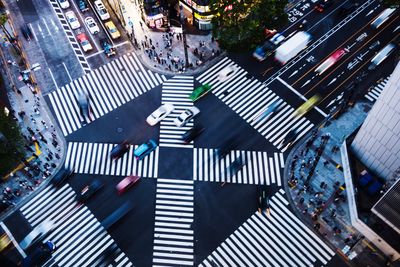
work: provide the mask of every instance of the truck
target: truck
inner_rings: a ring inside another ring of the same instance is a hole
[[[294,57],[304,49],[306,48],[308,44],[311,40],[311,35],[308,33],[303,31],[299,31],[286,41],[282,44],[276,49],[275,58],[275,60],[281,63],[282,64],[284,64]]]

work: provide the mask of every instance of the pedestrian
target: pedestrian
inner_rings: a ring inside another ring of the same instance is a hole
[[[55,153],[55,155],[56,159],[60,159],[60,157],[58,153]]]
[[[325,182],[321,182],[320,184],[320,188],[323,188],[325,184]]]
[[[299,201],[300,204],[303,204],[305,200],[304,198],[301,198]]]
[[[149,39],[149,41],[150,45],[154,44],[152,43],[152,39]],[[153,45],[153,47],[154,47],[154,46]]]
[[[320,229],[320,225],[321,224],[317,223],[315,224],[314,225],[314,229],[318,231]]]

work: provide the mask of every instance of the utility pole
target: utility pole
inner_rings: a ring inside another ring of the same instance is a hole
[[[186,36],[184,28],[185,18],[183,12],[183,7],[184,6],[180,5],[180,18],[181,26],[183,41],[184,50],[185,60],[185,68],[186,70],[189,66],[188,58],[187,43]]]

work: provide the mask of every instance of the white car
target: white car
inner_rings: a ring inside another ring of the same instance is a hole
[[[93,18],[91,17],[86,17],[85,20],[84,19],[86,25],[89,30],[90,33],[92,34],[96,34],[100,32],[100,30],[97,24]]]
[[[174,110],[174,106],[171,104],[167,104],[169,103],[161,105],[157,110],[156,110],[148,116],[146,120],[149,125],[154,126],[168,115]]]
[[[106,8],[102,2],[101,0],[96,0],[94,3],[95,9],[98,14],[103,21],[109,19],[110,17],[110,16]]]
[[[62,9],[65,9],[70,7],[69,1],[67,0],[58,0],[59,4]]]
[[[232,78],[236,72],[237,72],[238,68],[234,66],[228,66],[226,67],[220,71],[218,78],[221,83],[226,81]]]
[[[53,222],[49,220],[45,220],[47,221],[44,221],[31,231],[19,244],[21,248],[25,250],[26,249],[43,238],[54,226]]]
[[[69,11],[65,13],[66,17],[67,20],[73,30],[76,29],[80,28],[80,24],[74,12],[75,11]]]
[[[200,113],[200,111],[196,106],[195,108],[194,106],[190,108],[181,113],[179,116],[174,119],[174,122],[176,126],[180,127],[184,126],[184,125],[198,114]]]

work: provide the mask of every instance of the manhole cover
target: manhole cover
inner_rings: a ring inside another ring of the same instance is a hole
[[[123,128],[119,127],[117,129],[117,133],[122,133],[123,132]]]

